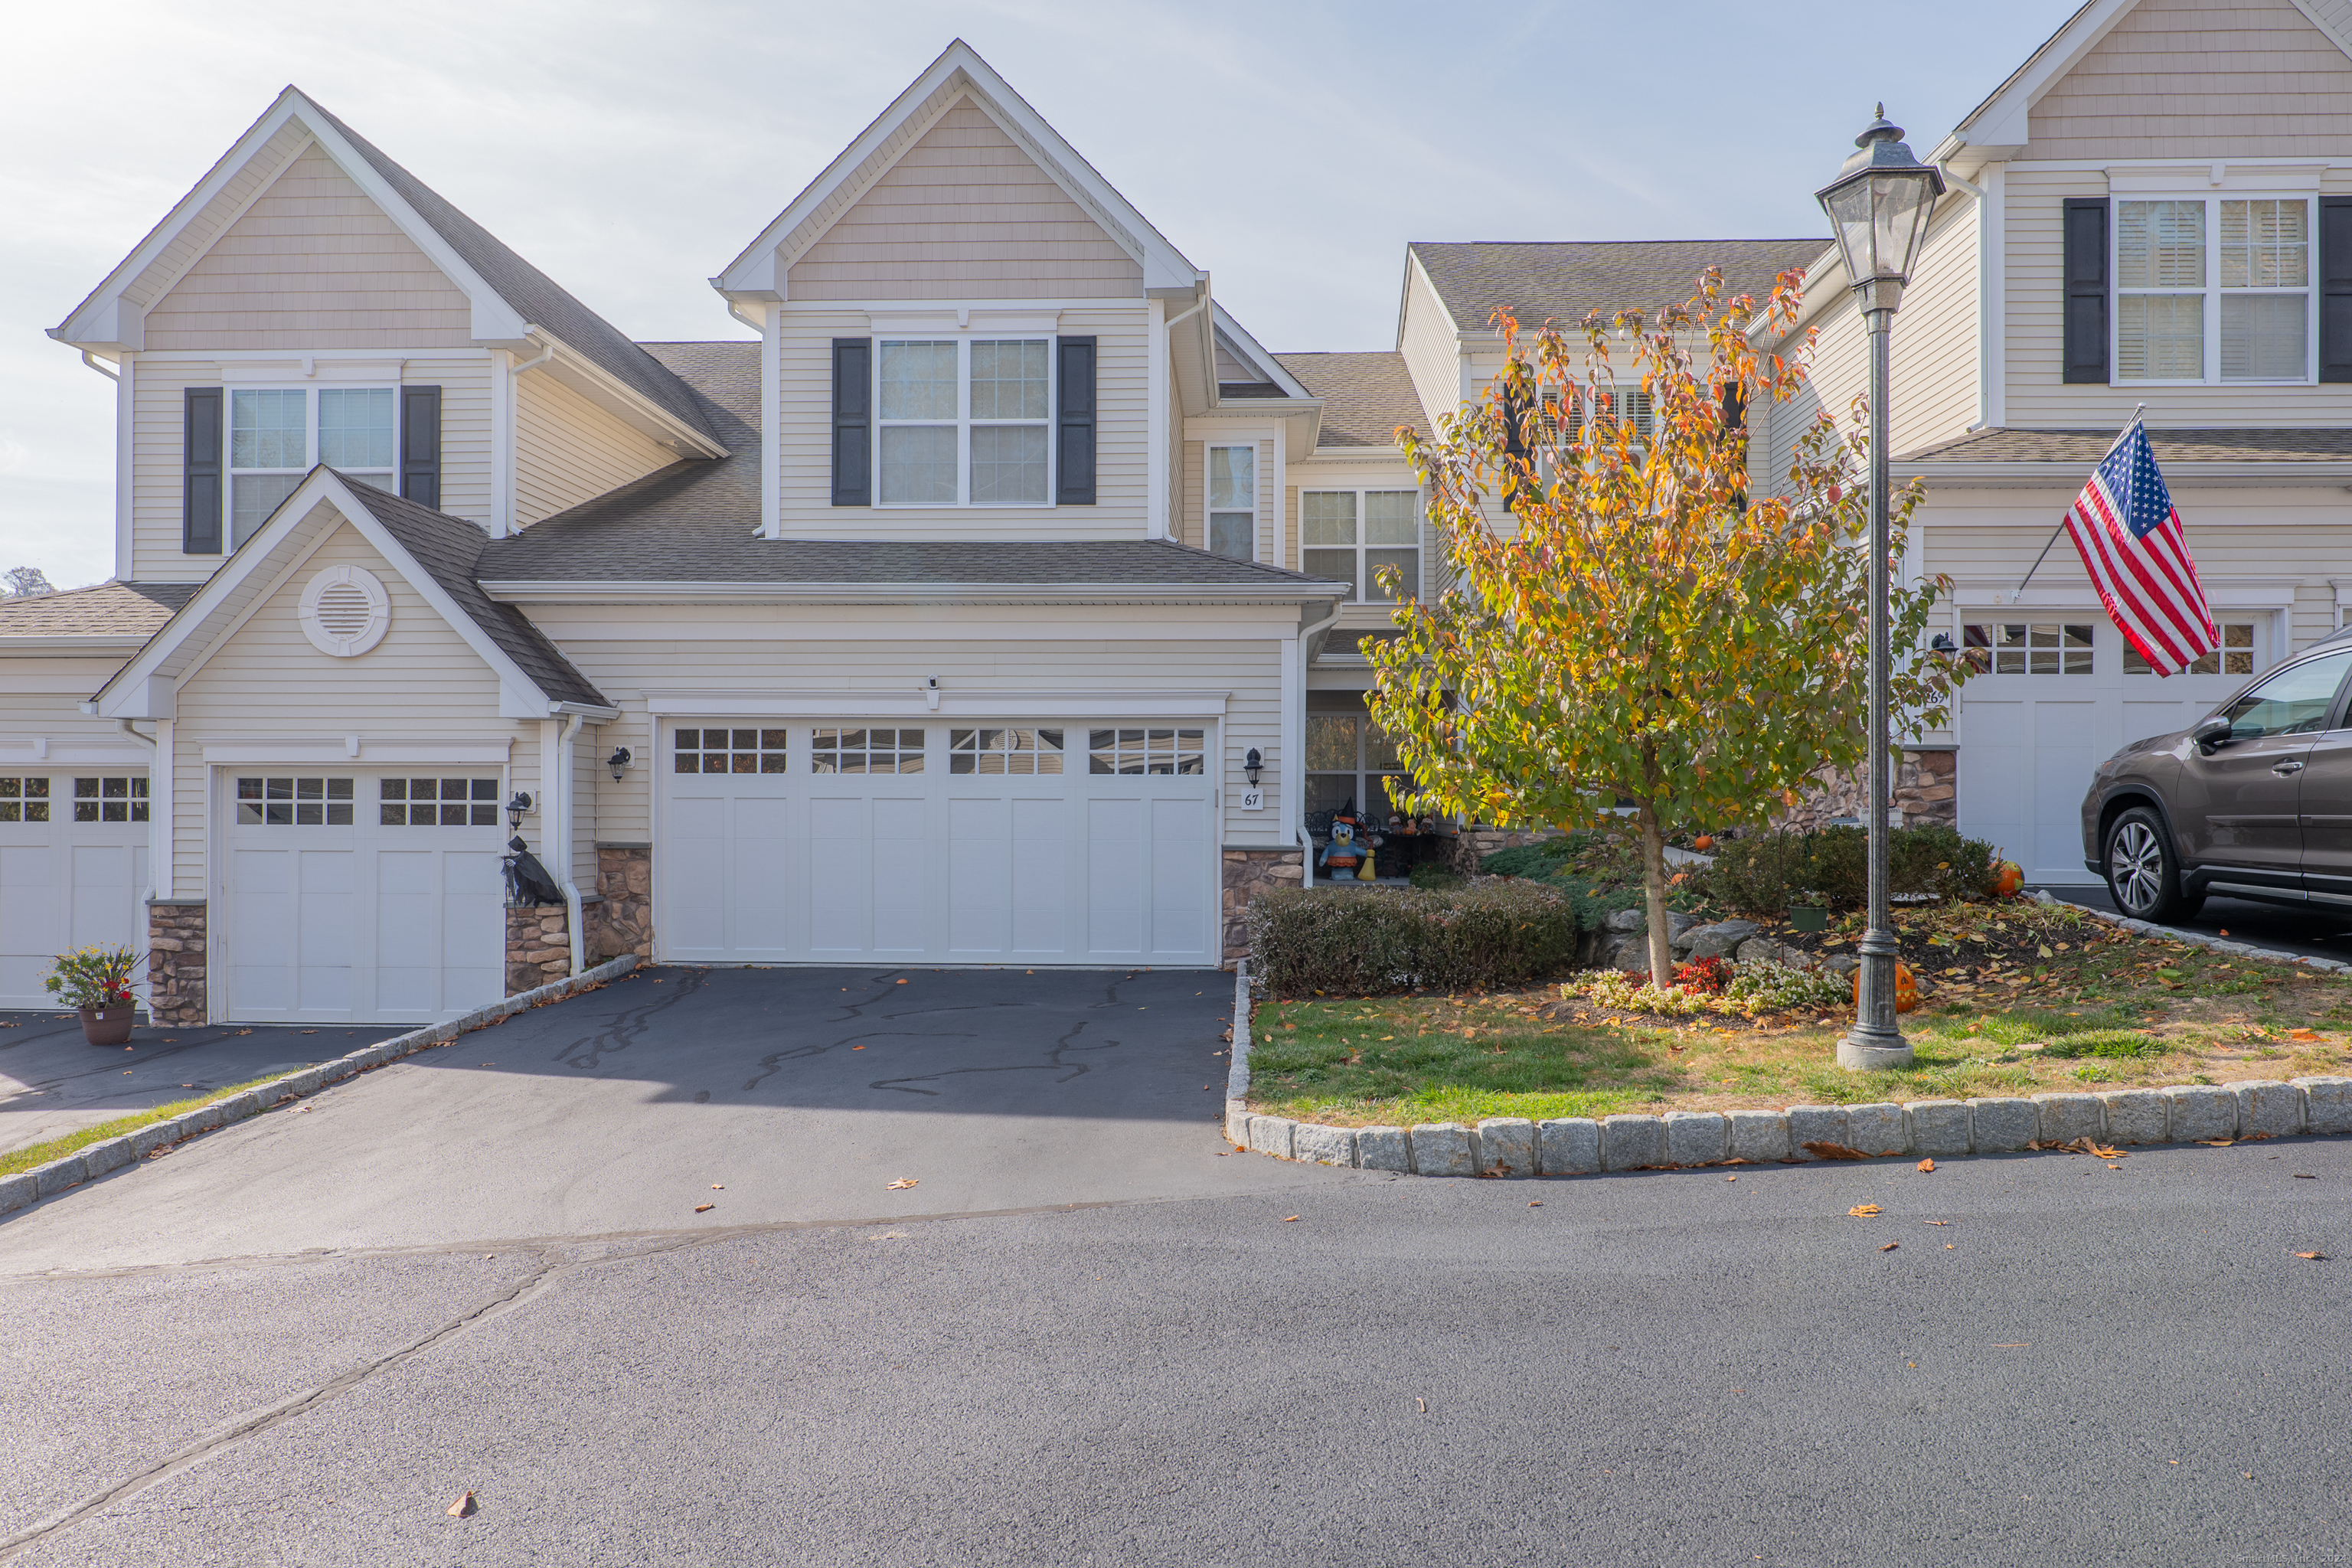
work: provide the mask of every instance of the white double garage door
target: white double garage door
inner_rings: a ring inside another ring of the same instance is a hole
[[[56,956],[83,947],[121,945],[145,951],[149,807],[147,774],[120,767],[38,770],[19,766],[0,772],[0,1009],[55,1008],[58,1003],[42,985]]]
[[[665,958],[688,963],[851,962],[1054,964],[1213,964],[1220,961],[1213,721],[784,723],[772,720],[666,723],[660,738],[661,828],[655,857],[657,942]]]

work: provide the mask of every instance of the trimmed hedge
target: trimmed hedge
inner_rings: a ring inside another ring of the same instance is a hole
[[[1574,968],[1580,933],[1574,903],[1554,888],[1521,879],[1478,880],[1455,889],[1284,888],[1260,893],[1248,910],[1254,973],[1265,978],[1275,994],[1294,996],[1315,992],[1363,995],[1424,986],[1445,990],[1514,987],[1554,978]]]
[[[1847,826],[1810,832],[1761,834],[1721,843],[1701,885],[1709,899],[1746,912],[1779,915],[1805,890],[1821,893],[1833,909],[1861,909],[1867,900],[1867,834],[1864,828]],[[1899,895],[1928,894],[1948,901],[1985,899],[1996,890],[2000,862],[1998,852],[1989,842],[1964,838],[1949,826],[1931,825],[1892,830],[1889,846],[1890,891]]]

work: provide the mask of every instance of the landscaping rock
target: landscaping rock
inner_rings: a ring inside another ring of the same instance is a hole
[[[2168,1139],[2169,1117],[2168,1102],[2158,1090],[2144,1089],[2102,1092],[2098,1097],[2104,1104],[2107,1140],[2114,1143],[2147,1144],[2165,1142]]]
[[[1858,971],[1861,965],[1859,958],[1853,954],[1843,952],[1830,955],[1822,960],[1820,966],[1829,973],[1840,975],[1850,975]]]
[[[1424,1176],[1470,1176],[1475,1173],[1471,1131],[1456,1123],[1420,1124],[1409,1130],[1414,1171]]]
[[[1957,1156],[1969,1153],[1973,1149],[1972,1119],[1968,1102],[1948,1099],[1907,1102],[1903,1108],[1910,1121],[1912,1152],[1925,1156]]]
[[[1826,1142],[1848,1145],[1847,1110],[1843,1107],[1790,1107],[1786,1113],[1790,1159],[1802,1162],[1815,1158],[1803,1148],[1807,1142]]]
[[[1601,1119],[1601,1150],[1603,1169],[1613,1172],[1654,1167],[1665,1164],[1664,1121],[1655,1115],[1621,1113]]]
[[[1761,962],[1793,970],[1810,970],[1817,963],[1814,956],[1801,948],[1781,943],[1769,937],[1755,936],[1740,943],[1736,952],[1736,962],[1745,963]]]
[[[2178,1142],[2231,1140],[2238,1136],[2239,1100],[2231,1089],[2221,1086],[2200,1085],[2175,1085],[2161,1089],[2170,1107],[2170,1141]]]
[[[1677,1166],[1696,1166],[1719,1163],[1727,1155],[1727,1123],[1723,1114],[1711,1112],[1668,1111],[1664,1118],[1666,1163]]]
[[[1848,1107],[1848,1145],[1869,1154],[1895,1155],[1908,1152],[1910,1146],[1909,1132],[1902,1105],[1884,1102]]]
[[[1601,1127],[1597,1121],[1584,1117],[1545,1120],[1538,1125],[1538,1164],[1543,1176],[1559,1176],[1597,1173],[1601,1168]]]
[[[1412,1169],[1408,1134],[1404,1129],[1394,1127],[1368,1127],[1356,1131],[1356,1159],[1359,1169],[1406,1173]]]
[[[2305,1093],[2306,1129],[2312,1134],[2352,1134],[2352,1078],[2328,1075],[2303,1078],[2293,1081]]]
[[[1698,962],[1710,957],[1726,957],[1733,955],[1742,943],[1755,937],[1760,929],[1755,922],[1743,920],[1730,920],[1694,928],[1678,939],[1676,945],[1685,948],[1690,962]]]
[[[1356,1131],[1352,1129],[1336,1128],[1307,1123],[1296,1123],[1293,1135],[1293,1157],[1298,1161],[1351,1167],[1355,1162]]]
[[[1603,921],[1603,930],[1619,933],[1639,933],[1646,929],[1645,912],[1639,909],[1612,910]]]
[[[1256,1114],[1251,1120],[1249,1146],[1254,1152],[1286,1159],[1292,1157],[1296,1123],[1287,1119]]]
[[[2097,1095],[2087,1093],[2039,1093],[2031,1097],[2037,1109],[2039,1122],[2039,1142],[2045,1145],[2064,1144],[2086,1136],[2096,1140],[2105,1136],[2104,1108]]]
[[[2284,1136],[2300,1134],[2304,1129],[2304,1106],[2302,1094],[2291,1084],[2276,1080],[2252,1080],[2230,1085],[2238,1098],[2240,1135],[2249,1137],[2259,1135]]]
[[[1669,947],[1678,952],[1685,948],[1690,934],[1700,927],[1701,922],[1694,916],[1670,910],[1667,915]]]
[[[2039,1137],[2039,1111],[2033,1101],[2023,1098],[1993,1097],[1971,1099],[1968,1103],[1970,1110],[1973,1148],[1977,1153],[2021,1152]]]
[[[1477,1123],[1475,1145],[1481,1174],[1515,1178],[1529,1178],[1538,1173],[1535,1123],[1529,1119],[1485,1119]]]
[[[29,1174],[35,1182],[37,1196],[47,1197],[62,1191],[87,1179],[87,1169],[82,1156],[78,1153],[35,1168]]]
[[[1783,1113],[1769,1110],[1745,1110],[1729,1112],[1727,1119],[1727,1146],[1729,1157],[1757,1163],[1785,1161],[1790,1157],[1789,1120]]]
[[[1640,969],[1646,972],[1648,967],[1647,937],[1639,932],[1613,936],[1601,945],[1599,967],[1612,969]]]
[[[0,1215],[29,1205],[37,1197],[37,1185],[30,1173],[22,1173],[0,1178]]]

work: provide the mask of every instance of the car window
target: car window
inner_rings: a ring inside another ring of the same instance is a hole
[[[2242,740],[2270,735],[2316,732],[2326,724],[2338,688],[2352,664],[2352,648],[2294,666],[2266,679],[2221,711],[2231,723],[2231,739]]]

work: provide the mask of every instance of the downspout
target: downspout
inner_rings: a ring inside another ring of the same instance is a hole
[[[585,716],[574,713],[569,714],[558,742],[558,768],[561,779],[562,847],[557,883],[566,904],[570,973],[575,977],[585,972],[583,899],[573,879],[575,813],[572,796],[576,787],[574,740]]]
[[[1313,656],[1313,644],[1334,626],[1345,609],[1346,600],[1334,600],[1325,618],[1301,627],[1294,642],[1298,650],[1295,703],[1283,739],[1283,783],[1287,805],[1286,811],[1289,840],[1302,849],[1302,886],[1312,887],[1314,876],[1314,847],[1304,820],[1305,773],[1304,754],[1306,672]]]
[[[108,369],[97,360],[89,350],[81,350],[81,360],[88,366],[111,381],[120,382],[119,373]]]

